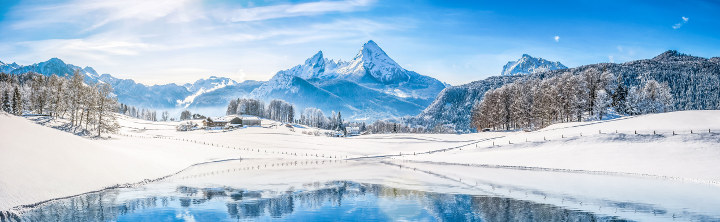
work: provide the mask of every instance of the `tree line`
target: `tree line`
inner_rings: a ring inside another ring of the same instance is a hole
[[[147,109],[143,108],[139,108],[132,106],[126,104],[120,103],[118,107],[117,112],[131,117],[151,121],[160,121],[158,120],[165,121],[172,120],[174,119],[169,117],[169,111],[162,111],[160,120],[158,118],[156,110]]]
[[[671,111],[674,106],[674,101],[667,83],[660,83],[651,79],[645,79],[642,84],[628,88],[621,75],[616,76],[607,70],[600,70],[591,67],[577,74],[569,72],[543,79],[533,76],[529,76],[485,93],[483,100],[475,105],[472,109],[472,125],[479,131],[486,128],[507,130],[520,129],[532,130],[560,122],[568,122],[603,119],[610,113],[625,115],[633,115]]]
[[[102,133],[116,132],[119,127],[113,114],[117,107],[117,101],[112,95],[112,89],[110,85],[103,83],[88,85],[84,83],[84,78],[77,69],[69,79],[55,75],[46,76],[36,73],[12,74],[0,73],[0,93],[3,111],[17,115],[29,114],[46,115],[56,118],[68,119],[73,132],[77,130],[84,130],[90,132],[97,132],[98,137]]]
[[[251,115],[288,123],[295,122],[295,109],[293,105],[282,100],[276,99],[272,100],[266,108],[264,102],[256,99],[238,98],[229,102],[226,113],[228,115]],[[181,112],[181,119],[183,119],[183,115]]]

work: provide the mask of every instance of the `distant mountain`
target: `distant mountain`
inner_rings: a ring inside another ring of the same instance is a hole
[[[0,72],[15,74],[34,72],[49,76],[53,74],[64,77],[71,77],[75,70],[79,71],[87,84],[94,84],[101,82],[110,84],[113,88],[119,102],[139,107],[157,109],[171,109],[213,107],[222,108],[232,99],[247,96],[252,90],[259,86],[262,82],[252,81],[247,81],[240,83],[228,78],[212,76],[206,79],[202,79],[182,85],[173,84],[155,85],[150,86],[138,83],[130,79],[120,79],[108,74],[99,75],[97,71],[90,67],[82,68],[65,62],[57,58],[52,58],[47,61],[25,66],[14,63],[8,64],[0,62]]]
[[[266,100],[277,98],[285,100],[294,104],[299,108],[316,107],[328,112],[333,111],[340,111],[352,119],[363,119],[367,120],[398,117],[408,115],[415,115],[431,102],[440,91],[448,85],[430,77],[421,75],[415,72],[404,69],[388,56],[372,39],[366,43],[352,60],[347,62],[324,58],[322,50],[309,58],[302,64],[289,69],[280,71],[270,80],[253,91],[250,96]]]
[[[448,126],[460,132],[470,132],[474,131],[470,125],[470,111],[473,105],[482,100],[485,92],[497,88],[521,78],[538,78],[543,79],[569,72],[577,75],[588,69],[603,70],[618,75],[622,75],[623,82],[629,87],[640,85],[644,79],[651,79],[663,83],[667,83],[674,98],[676,110],[711,109],[720,109],[720,58],[716,57],[710,59],[683,54],[671,49],[651,59],[632,61],[620,64],[612,63],[605,63],[586,65],[574,68],[533,73],[523,76],[506,76],[492,77],[463,85],[450,87],[442,91],[433,103],[420,114],[409,120],[410,123],[432,127],[440,125]]]
[[[9,73],[18,68],[19,68],[19,65],[15,63],[9,64],[3,63],[5,62],[0,61],[0,72],[7,73]]]
[[[246,81],[239,83],[228,85],[223,86],[225,87],[218,87],[212,90],[204,91],[204,93],[199,94],[189,103],[185,103],[187,108],[194,109],[198,108],[217,107],[226,107],[230,100],[241,98],[249,97],[249,95],[253,90],[261,85],[263,81],[246,80]]]
[[[516,61],[511,61],[504,65],[501,74],[503,76],[523,75],[554,70],[561,69],[567,69],[567,67],[563,65],[559,62],[554,62],[550,61],[540,58],[536,58],[531,56],[527,54],[523,54],[521,58]]]

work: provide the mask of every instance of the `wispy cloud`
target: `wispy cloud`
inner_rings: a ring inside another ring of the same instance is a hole
[[[554,36],[554,40],[555,42],[559,42],[560,38],[560,36],[556,36],[558,35]]]
[[[672,26],[673,29],[678,29],[680,28],[690,20],[688,19],[690,18],[682,16],[684,17],[680,17],[682,18],[682,21]]]
[[[191,12],[192,9],[197,9],[198,0],[159,0],[155,1],[135,0],[111,1],[74,0],[52,5],[29,5],[14,12],[15,15],[36,15],[34,16],[26,16],[19,22],[15,23],[12,27],[16,29],[30,29],[44,27],[59,24],[79,25],[83,27],[83,31],[93,30],[104,26],[112,22],[125,21],[139,21],[143,22],[152,21],[163,18],[168,18],[168,21],[189,21],[204,16],[201,12]]]
[[[231,11],[230,14],[229,20],[233,22],[237,22],[256,21],[272,19],[305,16],[336,12],[345,12],[354,11],[370,5],[376,1],[373,0],[349,0],[345,1],[324,1],[294,4],[289,4],[269,6],[236,9]]]

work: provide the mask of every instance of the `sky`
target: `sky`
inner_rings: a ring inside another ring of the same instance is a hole
[[[405,68],[456,85],[486,78],[500,73],[504,64],[525,54],[560,62],[569,67],[606,62],[620,63],[633,60],[651,58],[667,50],[673,49],[684,53],[708,58],[720,55],[720,1],[708,0],[669,1],[657,0],[640,1],[622,0],[599,1],[581,0],[555,1],[442,1],[318,0],[300,1],[268,0],[263,1],[177,0],[125,0],[121,1],[73,0],[1,0],[0,5],[0,61],[28,65],[57,57],[70,64],[93,67],[99,72],[148,84],[184,83],[211,76],[222,76],[238,80],[267,80],[278,71],[300,64],[320,50],[330,59],[351,60],[367,40],[374,40],[399,64]]]

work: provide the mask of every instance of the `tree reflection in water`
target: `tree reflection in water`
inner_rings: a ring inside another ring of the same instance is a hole
[[[0,215],[0,221],[129,221],[133,220],[174,221],[186,220],[190,217],[197,220],[220,220],[231,221],[251,219],[267,220],[344,221],[352,220],[361,221],[373,220],[478,221],[618,221],[616,217],[595,215],[591,213],[566,209],[551,205],[500,197],[434,193],[421,191],[399,189],[375,184],[365,184],[348,181],[336,181],[318,185],[318,189],[281,192],[257,191],[229,188],[199,188],[182,186],[178,187],[172,192],[165,192],[159,196],[147,196],[120,200],[119,195],[124,192],[135,192],[134,188],[113,189],[45,203],[33,208],[21,210],[13,213],[5,212]],[[392,205],[394,209],[385,209]],[[401,205],[405,207],[394,208]]]

